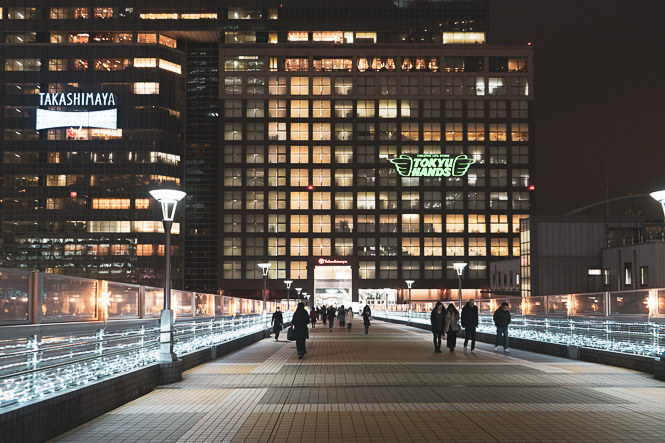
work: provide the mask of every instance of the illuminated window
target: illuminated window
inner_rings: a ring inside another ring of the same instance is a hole
[[[375,118],[375,100],[359,100],[356,102],[357,110],[357,116],[361,118]]]
[[[312,238],[312,255],[331,256],[331,238]]]
[[[507,137],[506,132],[506,123],[491,123],[489,126],[489,141],[506,141]]]
[[[41,70],[41,60],[37,58],[28,58],[24,59],[5,59],[4,64],[5,71],[37,71]]]
[[[223,254],[226,256],[238,256],[242,255],[241,240],[240,238],[229,237],[225,237],[223,243],[224,243],[223,250]]]
[[[286,215],[282,214],[270,214],[268,218],[268,232],[273,233],[286,232]]]
[[[295,210],[305,210],[309,209],[309,192],[290,192],[290,209]]]
[[[340,256],[349,256],[353,254],[353,238],[335,238],[335,255]]]
[[[517,257],[521,256],[520,255],[520,238],[518,237],[514,237],[513,239],[512,256]]]
[[[446,256],[464,256],[464,238],[459,238],[450,237],[446,239]]]
[[[153,68],[157,67],[157,59],[155,58],[134,58],[134,67],[137,68]]]
[[[331,215],[314,215],[312,219],[312,232],[317,233],[331,233]]]
[[[292,169],[290,172],[290,186],[295,187],[304,187],[308,186],[309,182],[309,171],[306,169]]]
[[[49,15],[49,19],[67,19],[71,18],[69,13],[70,9],[68,8],[50,8]]]
[[[269,122],[269,126],[268,130],[269,134],[269,140],[286,140],[287,136],[287,127],[285,122]]]
[[[470,141],[484,141],[485,139],[484,123],[467,123],[467,139]]]
[[[485,33],[481,32],[443,32],[443,44],[485,44]]]
[[[308,71],[308,58],[285,58],[285,71]]]
[[[485,238],[469,238],[469,250],[468,252],[469,256],[487,256],[487,244]]]
[[[69,34],[69,43],[88,43],[90,39],[90,35],[87,33],[79,33],[77,34]]]
[[[375,44],[377,41],[377,36],[376,32],[356,32],[355,35],[355,42],[358,43],[371,43]]]
[[[335,123],[335,140],[340,140],[345,141],[352,140],[353,136],[353,125],[350,123]]]
[[[312,174],[312,185],[316,187],[322,186],[326,186],[326,187],[331,185],[331,173],[329,169],[313,169]]]
[[[309,146],[291,146],[291,155],[290,159],[291,163],[309,163]]]
[[[289,32],[288,35],[288,41],[293,42],[303,41],[307,41],[309,40],[308,36],[308,32]]]
[[[331,210],[331,192],[314,192],[312,196],[312,210]]]
[[[429,233],[442,233],[443,229],[442,216],[439,214],[424,214],[423,217],[423,226],[424,232]]]
[[[142,19],[155,20],[175,20],[179,19],[179,14],[177,13],[140,13],[139,17]]]
[[[286,163],[286,146],[280,145],[269,145],[268,152],[269,152],[268,161],[270,163]]]
[[[353,209],[353,193],[349,192],[335,192],[335,210],[349,210]]]
[[[159,60],[159,68],[164,70],[178,74],[182,74],[182,70],[181,65],[166,60],[160,59]]]
[[[130,209],[131,199],[103,198],[94,198],[92,204],[92,209]]]
[[[233,32],[224,32],[224,42],[233,44],[238,43],[236,44],[255,43],[256,41],[256,32],[252,31],[237,31]]]
[[[485,215],[477,214],[468,214],[468,232],[473,233],[486,233],[486,228]]]
[[[269,95],[286,95],[287,91],[287,81],[286,77],[269,77]]]
[[[490,209],[507,209],[508,203],[508,192],[490,192]]]
[[[331,162],[331,146],[314,146],[312,150],[313,154],[313,163],[321,163],[326,164]]]
[[[313,123],[312,128],[312,139],[318,141],[327,140],[331,140],[331,134],[330,123]]]
[[[464,226],[464,215],[460,214],[446,214],[446,233],[461,233],[465,231]]]
[[[314,58],[313,63],[314,71],[320,72],[321,71],[351,71],[353,66],[352,63],[352,59],[348,58]]]
[[[514,141],[529,141],[529,132],[528,123],[511,123],[511,139]]]
[[[224,140],[242,140],[242,123],[238,122],[233,123],[224,123]]]
[[[290,256],[309,256],[309,238],[296,238],[292,237],[290,241]]]
[[[339,44],[340,43],[344,43],[344,33],[340,31],[325,31],[321,32],[313,32],[313,41],[318,42],[330,42]]]
[[[290,215],[290,232],[295,233],[305,233],[309,232],[309,224],[308,215],[296,215]]]
[[[166,46],[170,48],[176,48],[177,44],[177,43],[176,39],[168,37],[164,35],[160,34],[159,37],[159,44]],[[142,43],[156,43],[152,41],[150,42],[146,41],[144,42],[139,42]],[[143,34],[147,36],[153,35],[151,34]]]
[[[291,140],[309,140],[309,125],[306,123],[290,123],[290,134]]]
[[[286,192],[280,191],[270,191],[268,198],[268,208],[271,210],[279,210],[286,209]]]
[[[424,237],[424,256],[437,256],[439,257],[443,255],[442,239],[439,237]]]
[[[49,59],[49,71],[66,71],[68,66],[68,60],[66,59]]]
[[[269,118],[285,118],[287,115],[286,100],[269,100]]]
[[[510,251],[509,250],[509,239],[505,238],[491,238],[490,252],[491,256],[509,256]]]
[[[376,265],[374,261],[361,261],[359,265],[359,275],[360,279],[376,279]]]
[[[137,41],[138,43],[147,44],[155,44],[158,42],[156,33],[138,33],[137,36]]]
[[[420,256],[420,239],[416,237],[402,237],[402,256]]]
[[[133,90],[134,94],[143,95],[159,94],[159,82],[135,82],[133,85]]]
[[[223,279],[242,279],[241,267],[242,269],[242,261],[223,261]]]
[[[488,82],[488,95],[506,96],[506,81],[505,77],[489,77]]]
[[[490,216],[490,233],[508,233],[509,231],[508,215],[502,214],[494,214]]]
[[[402,210],[412,210],[420,208],[420,196],[419,192],[415,191],[409,191],[407,192],[402,192],[401,196],[402,202]]]
[[[512,218],[512,232],[517,233],[521,232],[520,231],[520,221],[521,219],[525,219],[529,217],[527,214],[514,214]]]
[[[397,118],[397,100],[379,100],[379,118]]]
[[[150,207],[150,199],[135,199],[135,209],[149,209]]]
[[[463,132],[463,123],[446,123],[445,136],[446,141],[462,141],[464,133]]]
[[[331,114],[331,106],[329,100],[313,100],[312,105],[312,117],[317,118],[330,118]],[[328,126],[329,128],[329,123]]]
[[[245,209],[252,210],[260,210],[264,209],[264,193],[262,192],[249,191],[245,193],[246,201],[245,205]],[[252,186],[250,183],[248,186]]]
[[[337,169],[335,172],[335,185],[342,187],[348,187],[353,186],[353,170],[349,169]]]
[[[224,71],[260,71],[266,69],[265,57],[253,56],[226,56],[224,62]]]
[[[312,86],[313,84],[312,93],[314,95],[331,95],[331,77],[314,77],[312,80]]]
[[[132,65],[129,59],[98,59],[93,61],[93,69],[103,71],[116,71],[126,69]]]
[[[415,233],[420,232],[420,214],[402,214],[402,232],[409,233]]]
[[[351,77],[335,77],[335,95],[347,95],[351,94],[353,82]]]
[[[290,114],[291,118],[309,118],[309,104],[308,100],[291,100],[291,112]]]
[[[342,215],[335,217],[335,232],[340,233],[349,233],[353,232],[353,215]]]
[[[291,86],[290,91],[291,95],[309,95],[309,77],[291,77]]]
[[[268,256],[286,256],[286,239],[282,237],[268,237]]]
[[[290,278],[294,280],[307,280],[307,261],[292,261],[290,264]]]
[[[508,94],[510,95],[529,96],[529,86],[527,77],[520,77],[514,76],[516,77],[510,77],[509,82],[509,87]]]
[[[401,125],[401,136],[403,141],[419,141],[419,128],[418,123],[414,122],[410,123],[402,122]]]
[[[357,209],[364,210],[372,210],[376,209],[376,201],[374,192],[357,192]]]
[[[9,7],[5,16],[5,18],[12,20],[20,20],[27,19],[29,20],[38,18],[38,9],[33,7]]]

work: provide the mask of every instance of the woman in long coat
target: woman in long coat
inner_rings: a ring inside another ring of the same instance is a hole
[[[367,304],[364,308],[362,313],[363,321],[365,329],[365,334],[368,334],[368,332],[370,325],[371,310]]]
[[[444,332],[447,336],[446,342],[449,349],[452,354],[456,345],[456,341],[457,335],[459,328],[458,321],[459,323],[459,312],[451,302],[448,307],[446,311],[446,322]]]
[[[275,341],[278,341],[279,336],[281,331],[283,328],[283,317],[282,312],[281,312],[279,307],[277,307],[275,312],[273,313],[271,323],[273,325],[273,329],[275,334]]]
[[[292,318],[292,322],[296,344],[298,359],[302,359],[306,353],[306,340],[309,335],[307,326],[310,321],[309,314],[305,308],[304,303],[300,302]]]

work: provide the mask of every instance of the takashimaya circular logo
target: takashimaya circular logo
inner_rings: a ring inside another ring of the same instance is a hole
[[[323,264],[327,261],[323,258],[319,258],[318,262],[319,264]]]

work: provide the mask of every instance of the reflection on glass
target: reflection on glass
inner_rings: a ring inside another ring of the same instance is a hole
[[[97,318],[97,282],[93,280],[82,279],[45,274],[43,277],[42,296],[42,313],[44,321],[53,321],[66,319],[71,320],[91,320]]]
[[[28,295],[29,273],[25,273],[10,271],[2,271],[0,274],[0,321],[23,321],[28,320]]]

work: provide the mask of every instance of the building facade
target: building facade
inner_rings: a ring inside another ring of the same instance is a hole
[[[179,186],[189,193],[175,243],[180,282],[189,290],[223,290],[232,295],[257,295],[263,284],[258,262],[271,262],[268,285],[273,296],[286,296],[283,280],[290,279],[320,302],[399,296],[405,280],[414,280],[414,298],[439,298],[458,286],[452,263],[466,261],[465,289],[487,288],[489,260],[519,255],[519,219],[533,213],[533,52],[530,47],[505,47],[488,44],[488,1],[423,2],[395,1],[280,2],[266,1],[161,2],[136,4],[118,1],[102,9],[89,2],[54,2],[47,7],[32,7],[23,2],[3,2],[1,56],[3,60],[1,103],[3,110],[2,264],[109,278],[138,280],[161,274],[159,213],[146,194],[154,186]],[[36,130],[36,110],[61,112],[117,110],[116,128],[61,126]],[[40,93],[114,93],[115,107],[39,102]]]

